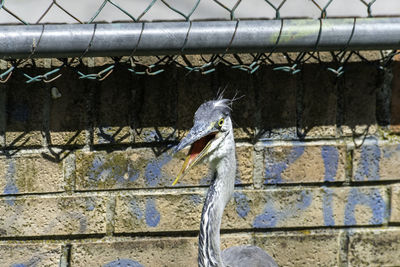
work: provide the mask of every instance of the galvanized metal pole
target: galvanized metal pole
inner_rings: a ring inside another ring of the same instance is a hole
[[[347,49],[352,50],[393,49],[400,49],[400,18],[362,18],[358,19],[325,19],[321,20],[305,19],[222,21],[122,23],[102,24],[26,25],[0,26],[0,58],[7,59],[14,58],[43,57],[106,56],[143,55],[191,54],[268,52],[275,51],[327,51]]]

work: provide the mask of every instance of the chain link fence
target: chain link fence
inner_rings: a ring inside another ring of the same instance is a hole
[[[384,0],[355,0],[351,1],[335,0],[301,0],[297,1],[289,0],[235,0],[231,1],[213,0],[177,1],[157,0],[139,1],[95,0],[85,2],[54,0],[20,1],[0,0],[0,23],[4,25],[9,24],[34,25],[40,24],[63,23],[90,24],[104,22],[140,22],[178,20],[191,22],[198,20],[229,20],[260,19],[313,18],[322,21],[327,18],[346,17],[400,17],[400,2],[396,0],[392,1]],[[35,59],[35,48],[27,58],[2,60],[1,64],[0,83],[5,83],[11,79],[15,73],[20,72],[26,83],[39,82],[49,83],[61,77],[63,69],[70,69],[75,72],[78,79],[96,80],[101,81],[107,78],[115,69],[128,71],[135,75],[156,75],[162,73],[169,65],[176,65],[186,70],[188,74],[196,71],[206,75],[215,71],[217,66],[221,64],[252,74],[258,70],[261,65],[271,65],[275,71],[283,71],[293,75],[301,72],[303,64],[312,62],[319,64],[333,75],[339,77],[344,73],[346,64],[351,61],[360,61],[372,64],[379,69],[383,69],[388,66],[398,51],[351,51],[345,46],[340,51],[328,52],[311,51],[305,52],[281,52],[230,54],[227,46],[226,53],[194,56],[185,54],[173,55],[135,56],[135,48],[130,55],[118,57],[108,57],[98,73],[84,73],[82,66],[86,66],[85,56],[90,48],[90,43],[80,56],[73,58],[62,58],[52,59],[50,70],[36,76],[27,72],[39,65],[37,61],[42,59]]]

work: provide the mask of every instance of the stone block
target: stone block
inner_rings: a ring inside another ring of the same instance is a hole
[[[94,144],[103,144],[112,143],[112,144],[131,143],[132,139],[130,127],[135,105],[132,94],[133,86],[132,76],[127,72],[117,69],[120,72],[118,76],[112,75],[97,85],[94,91],[94,101],[92,118],[94,123]]]
[[[344,136],[360,135],[361,134],[373,134],[377,131],[376,122],[376,90],[378,90],[376,85],[379,78],[379,74],[377,69],[375,66],[359,63],[354,63],[346,66],[346,73],[345,71],[346,78],[342,88],[343,92],[343,107],[341,111],[343,117],[342,126],[342,132]]]
[[[118,266],[195,266],[197,263],[197,238],[151,238],[145,239],[141,239],[126,241],[103,242],[91,243],[78,243],[72,245],[71,256],[71,265],[74,266]]]
[[[67,235],[90,234],[101,234],[106,232],[106,213],[107,201],[106,197],[97,196],[89,197],[42,197],[37,196],[33,197],[9,197],[1,199],[0,204],[0,213],[8,215],[0,217],[0,237],[47,236]]]
[[[73,243],[71,253],[71,266],[85,266],[89,265],[96,266],[118,266],[117,263],[129,263],[133,266],[156,266],[180,267],[181,266],[197,266],[198,245],[198,241],[197,237],[162,237],[158,238],[152,238],[122,239],[93,242],[87,242]],[[230,234],[221,236],[221,249],[235,245],[251,244],[251,235],[245,234]]]
[[[382,225],[388,221],[389,206],[385,187],[328,188],[262,190],[253,191],[241,190],[236,191],[224,212],[224,216],[222,220],[222,229],[258,229],[304,227],[345,226]],[[163,193],[165,194],[125,195],[116,196],[116,208],[115,233],[161,232],[180,231],[193,231],[199,228],[200,219],[205,193]]]
[[[59,266],[60,260],[62,253],[61,245],[55,244],[47,244],[43,242],[28,242],[10,241],[6,242],[4,241],[0,243],[0,261],[2,266],[49,266]]]
[[[336,124],[337,102],[337,91],[334,82],[334,78],[331,73],[327,72],[325,68],[321,68],[321,64],[305,64],[303,72],[303,81],[301,84],[303,91],[301,111],[298,115],[299,116],[300,130],[301,134],[306,138],[331,138],[336,136]]]
[[[6,146],[11,147],[40,146],[42,145],[42,136],[41,132],[44,128],[44,111],[43,111],[46,95],[46,91],[41,84],[35,83],[26,84],[16,79],[12,79],[8,82],[6,111],[7,115],[6,134],[5,133],[6,141]]]
[[[349,233],[349,237],[348,256],[349,266],[400,266],[400,230],[395,228],[390,228],[386,229],[365,229],[355,230]]]
[[[65,70],[61,79],[58,79],[53,82],[50,90],[57,90],[60,94],[58,98],[52,94],[52,98],[50,102],[50,115],[49,124],[50,140],[48,140],[49,145],[65,146],[66,145],[85,145],[85,131],[87,127],[88,116],[88,112],[86,108],[90,92],[86,90],[84,81],[76,78],[76,73],[68,70]],[[68,78],[68,82],[64,81]]]
[[[390,128],[394,133],[400,133],[400,61],[394,61],[392,67],[392,71],[393,75],[391,87],[392,87],[391,96],[391,101]]]
[[[274,145],[274,143],[266,143],[261,147],[264,159],[262,179],[262,183],[267,184],[303,183],[332,182],[345,181],[346,157],[346,147],[342,144],[328,143],[324,145],[316,144],[310,144],[299,142],[295,142],[290,145]],[[258,176],[256,179],[262,178]]]
[[[305,231],[280,233],[255,234],[254,239],[255,244],[263,249],[272,257],[273,257],[279,266],[294,266],[341,266],[340,255],[341,246],[340,245],[341,233],[338,231],[311,231],[307,230]]]
[[[157,157],[152,149],[146,149],[145,148],[125,151],[117,151],[109,153],[103,152],[76,152],[76,190],[128,188],[165,187],[170,187],[180,169],[183,165],[188,149],[182,151],[173,156],[168,151]],[[252,173],[253,167],[252,146],[237,146],[238,164],[238,169],[237,184],[247,184],[252,183]],[[177,186],[195,186],[208,184],[211,178],[211,174],[209,172],[208,163],[205,162],[195,167],[186,174]]]
[[[391,209],[390,222],[399,223],[400,223],[400,185],[394,185],[392,186],[391,187],[391,203],[390,205]]]
[[[152,138],[146,140],[146,135],[141,137],[141,132],[150,130],[154,132],[150,135],[157,135],[157,142],[164,141],[174,141],[176,137],[173,133],[176,129],[177,121],[177,105],[178,91],[177,87],[178,79],[175,74],[176,72],[175,67],[165,67],[165,71],[159,74],[149,77],[139,77],[131,82],[134,86],[130,85],[131,94],[133,99],[131,102],[132,108],[129,112],[132,114],[131,123],[134,135],[133,137],[135,143],[147,142],[155,142]]]
[[[298,79],[295,75],[291,75],[282,71],[275,71],[269,67],[261,67],[254,75],[255,99],[257,114],[259,116],[257,125],[260,130],[256,135],[256,139],[290,139],[297,138],[296,129],[296,91]]]
[[[4,157],[0,158],[0,194],[6,194],[40,193],[57,192],[65,191],[64,190],[63,162],[54,162],[47,159],[38,154],[21,154],[23,155],[10,158],[6,158]]]
[[[360,182],[368,181],[391,180],[400,180],[400,144],[396,143],[381,143],[376,139],[367,139],[361,147],[355,149],[353,155],[353,175],[352,179],[355,181],[362,181]]]

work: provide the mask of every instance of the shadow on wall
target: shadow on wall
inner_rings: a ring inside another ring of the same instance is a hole
[[[78,79],[77,74],[68,69],[64,70],[62,77],[56,80],[50,85],[42,83],[25,84],[23,79],[16,74],[6,85],[6,125],[0,125],[6,131],[6,147],[39,146],[43,144],[41,132],[44,132],[47,144],[57,146],[81,146],[88,143],[93,145],[110,144],[154,143],[174,141],[179,138],[180,130],[189,129],[192,125],[193,114],[200,104],[206,100],[214,98],[220,88],[226,88],[224,96],[231,98],[236,94],[244,97],[233,104],[233,116],[237,130],[236,139],[255,141],[259,139],[295,139],[307,137],[334,137],[341,134],[348,135],[367,133],[377,122],[377,113],[385,111],[377,104],[377,93],[382,86],[382,72],[372,65],[357,63],[348,63],[345,74],[338,78],[321,64],[305,64],[303,71],[294,75],[281,71],[274,71],[271,66],[264,66],[251,75],[243,71],[219,65],[215,72],[205,75],[194,72],[187,75],[187,71],[175,66],[167,67],[166,71],[154,76],[136,76],[123,69],[116,68],[108,78],[101,82]],[[51,97],[50,90],[54,85],[62,95],[55,99]],[[33,74],[46,73],[44,69],[36,68],[23,71]],[[95,68],[86,72],[97,73],[101,68]],[[380,118],[385,117],[387,114],[378,114]]]

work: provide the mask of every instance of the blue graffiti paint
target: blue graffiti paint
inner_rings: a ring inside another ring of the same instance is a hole
[[[12,194],[16,194],[19,192],[18,188],[15,183],[15,175],[16,169],[15,162],[12,158],[9,162],[6,174],[5,175],[6,184],[3,191],[3,194],[8,195]],[[10,197],[6,197],[6,203],[10,205],[14,205],[15,203],[15,199],[17,199],[13,196],[8,196]]]
[[[145,177],[147,185],[153,187],[157,186],[161,181],[162,177],[162,172],[161,170],[163,166],[169,162],[172,158],[172,156],[166,153],[159,158],[153,160],[149,162],[145,169]]]
[[[360,160],[357,166],[356,172],[354,177],[356,181],[362,181],[366,180],[371,181],[380,179],[379,172],[379,168],[381,153],[378,143],[377,139],[373,137],[373,144],[367,144],[362,146],[361,151]]]
[[[118,259],[116,260],[103,265],[103,267],[144,267],[143,265],[136,261],[128,259]]]
[[[102,167],[104,166],[105,162],[105,160],[103,156],[101,155],[96,155],[93,160],[92,162],[92,166],[90,168],[89,175],[89,179],[93,180],[98,181],[103,177],[104,173],[102,173]]]
[[[23,263],[15,263],[17,264],[12,264],[11,267],[28,267]]]
[[[400,149],[400,145],[398,145],[394,146],[382,147],[383,157],[388,159],[397,156],[395,157],[400,157],[399,155]]]
[[[90,180],[97,182],[101,181],[105,181],[109,179],[113,179],[120,184],[125,184],[128,182],[134,182],[139,178],[140,174],[139,170],[132,167],[133,164],[129,161],[127,165],[107,164],[106,160],[103,155],[96,155],[92,162],[92,166],[90,167],[88,175]],[[114,158],[110,158],[111,163]]]
[[[303,146],[294,146],[288,155],[284,160],[277,161],[275,157],[267,155],[271,151],[273,155],[273,148],[268,148],[265,156],[266,158],[265,180],[264,184],[276,184],[283,183],[282,174],[289,166],[289,165],[293,163],[304,153],[305,147]]]
[[[335,179],[337,171],[339,159],[339,154],[337,148],[333,146],[322,146],[321,151],[322,158],[324,163],[325,170],[324,179],[325,182],[333,182]]]
[[[94,210],[96,205],[95,200],[96,199],[89,197],[91,198],[87,198],[86,201],[86,210],[88,211],[92,211]]]
[[[246,217],[250,211],[250,207],[248,198],[247,197],[244,193],[240,192],[234,192],[234,199],[236,206],[236,211],[238,215],[242,218]]]
[[[371,210],[372,215],[369,224],[374,225],[379,225],[383,224],[386,219],[388,215],[387,209],[387,205],[384,200],[377,188],[366,188],[362,189],[358,188],[351,188],[348,197],[345,209],[344,225],[356,225],[355,211],[356,205],[363,205],[369,207]]]
[[[141,220],[143,218],[144,214],[142,210],[141,210],[139,205],[135,199],[131,199],[130,202],[130,210],[133,215],[138,219]]]
[[[335,224],[335,222],[333,214],[333,206],[332,208],[333,200],[333,190],[327,187],[322,187],[323,189],[323,209],[324,225],[327,226],[334,226]]]
[[[253,228],[265,228],[276,227],[278,222],[294,216],[307,209],[311,205],[313,196],[311,192],[304,190],[302,190],[296,202],[294,203],[290,203],[284,207],[280,207],[280,210],[276,209],[273,203],[274,201],[271,199],[267,199],[266,204],[264,210],[262,214],[256,216],[253,222]]]
[[[266,205],[262,214],[256,216],[253,222],[253,227],[256,228],[267,228],[276,227],[279,219],[280,221],[281,217],[283,217],[281,212],[277,211],[272,203],[272,201],[267,201]]]
[[[146,224],[151,227],[155,227],[159,224],[161,216],[156,207],[156,204],[154,199],[152,198],[148,198],[146,202],[146,212],[145,216]]]

